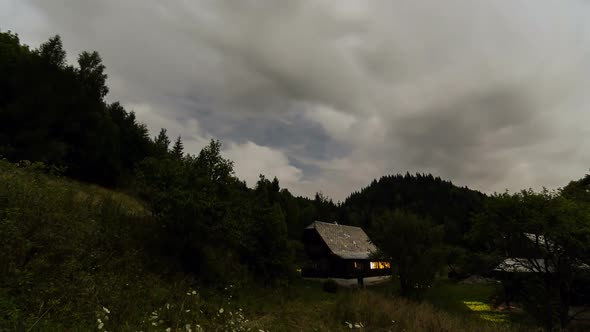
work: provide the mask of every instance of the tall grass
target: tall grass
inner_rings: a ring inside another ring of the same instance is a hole
[[[125,195],[45,175],[28,167],[22,168],[0,161],[0,262],[0,328],[11,330],[25,330],[42,327],[58,329],[93,325],[98,311],[103,307],[112,308],[113,313],[109,319],[122,324],[130,320],[141,320],[141,306],[150,304],[155,298],[162,297],[159,292],[170,293],[169,287],[162,288],[163,282],[159,276],[146,268],[146,257],[142,241],[145,231],[152,229],[140,203]]]
[[[334,308],[333,313],[334,319],[342,322],[361,323],[366,331],[466,331],[479,331],[483,332],[490,331],[512,331],[516,329],[506,324],[497,324],[483,321],[475,316],[458,316],[447,313],[427,303],[419,303],[396,297],[389,297],[370,291],[361,291],[349,294],[341,299]]]

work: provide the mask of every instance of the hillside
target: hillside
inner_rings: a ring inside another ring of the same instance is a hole
[[[352,193],[344,202],[342,206],[347,223],[361,225],[366,228],[371,228],[371,222],[375,215],[385,210],[404,210],[430,220],[436,224],[444,225],[446,230],[446,241],[455,245],[462,244],[464,235],[469,231],[472,215],[482,209],[487,196],[477,191],[464,187],[459,187],[450,182],[428,174],[418,174],[412,175],[408,173],[404,175],[396,175],[384,176],[359,191]]]

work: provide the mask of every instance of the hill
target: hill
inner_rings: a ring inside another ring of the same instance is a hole
[[[403,210],[428,219],[436,224],[445,226],[447,243],[462,244],[464,235],[469,231],[472,215],[481,210],[487,197],[485,194],[468,188],[455,186],[452,182],[443,180],[430,174],[418,174],[412,175],[408,173],[404,175],[396,175],[384,176],[357,192],[352,193],[344,202],[342,206],[344,216],[347,223],[363,226],[365,228],[371,228],[371,223],[375,215],[387,210]]]

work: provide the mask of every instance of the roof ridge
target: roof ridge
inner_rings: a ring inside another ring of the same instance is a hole
[[[311,224],[315,223],[319,223],[328,225],[337,226],[349,227],[358,228],[362,230],[362,227],[358,226],[342,224],[338,223],[334,223],[321,221],[316,220]]]

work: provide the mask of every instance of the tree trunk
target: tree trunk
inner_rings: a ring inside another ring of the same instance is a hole
[[[570,310],[571,291],[570,282],[562,280],[560,284],[560,289],[559,296],[560,294],[559,303],[559,318],[561,327],[564,328],[569,324],[570,320],[569,312]]]

